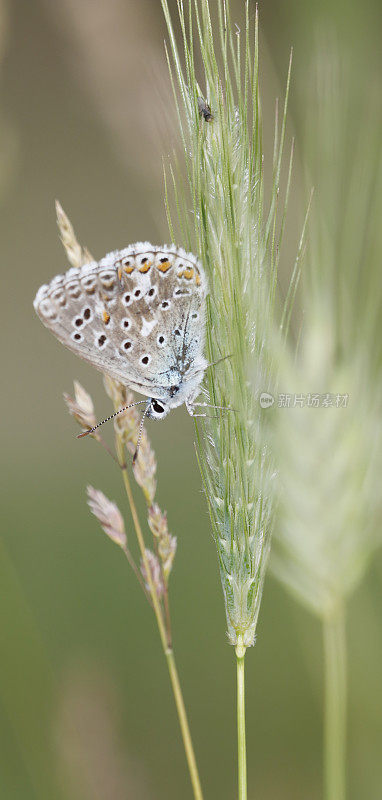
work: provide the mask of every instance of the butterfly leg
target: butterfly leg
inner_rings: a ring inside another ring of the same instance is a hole
[[[212,404],[204,403],[198,403],[186,401],[186,407],[189,414],[193,417],[199,417],[218,418],[218,415],[209,415],[205,413],[195,413],[196,407],[205,407],[212,408],[218,410],[234,410],[227,407],[216,406]]]
[[[212,408],[218,410],[223,410],[232,411],[236,410],[231,407],[218,406],[216,405],[203,402],[204,403],[193,403],[189,405],[193,408],[198,407],[205,407]],[[187,406],[189,413],[191,413],[189,409],[189,406]]]
[[[197,414],[193,413],[190,415],[194,418],[204,418],[217,419],[218,417],[218,415],[209,415],[205,413],[199,413]]]

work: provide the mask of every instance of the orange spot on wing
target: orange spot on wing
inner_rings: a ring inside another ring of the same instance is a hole
[[[200,275],[197,275],[195,280],[196,286],[200,286],[201,284],[201,280]]]
[[[158,269],[162,272],[164,273],[168,271],[168,270],[171,266],[170,262],[167,260],[158,264]]]
[[[118,266],[117,272],[119,281],[123,280],[122,279],[122,270],[121,266]]]
[[[142,273],[147,273],[150,269],[152,265],[152,262],[147,262],[139,268],[139,272]]]
[[[125,264],[124,268],[123,268],[127,275],[131,274],[134,270],[134,266],[126,266]]]
[[[194,270],[193,268],[189,268],[184,270],[183,277],[187,280],[191,280],[194,276]]]
[[[110,320],[110,316],[108,312],[104,310],[102,314],[104,324],[106,325],[108,324]]]

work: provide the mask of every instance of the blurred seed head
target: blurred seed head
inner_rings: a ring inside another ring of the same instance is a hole
[[[88,504],[91,511],[99,521],[103,529],[109,538],[123,549],[127,547],[127,539],[125,531],[124,522],[121,514],[116,504],[108,499],[101,491],[94,489],[90,484],[87,488]]]
[[[56,199],[56,205],[57,223],[60,233],[61,240],[66,252],[69,263],[74,267],[78,268],[92,259],[88,250],[82,248],[77,239],[72,225],[68,217],[62,208],[60,202]]]
[[[348,393],[348,408],[304,408],[284,409],[278,416],[276,434],[280,479],[283,489],[271,561],[273,572],[300,601],[320,617],[331,615],[337,605],[343,604],[362,578],[376,547],[382,543],[380,520],[381,508],[380,482],[382,443],[382,341],[380,330],[382,315],[382,285],[380,273],[382,194],[381,148],[382,109],[372,89],[365,93],[365,74],[359,74],[353,62],[353,54],[346,53],[340,41],[325,33],[312,60],[311,78],[306,87],[306,132],[301,138],[307,173],[317,186],[310,222],[310,241],[304,269],[303,301],[305,317],[297,354],[288,352],[283,367],[283,383],[297,392]]]
[[[330,616],[348,597],[362,577],[375,547],[375,523],[380,494],[378,462],[378,444],[381,440],[381,424],[378,420],[377,403],[365,390],[367,385],[364,365],[357,363],[354,353],[350,369],[332,363],[327,371],[324,384],[315,381],[314,386],[324,386],[330,394],[349,393],[349,405],[345,408],[292,408],[280,410],[277,416],[276,434],[280,485],[282,489],[278,518],[272,550],[271,567],[274,574],[298,600],[320,617]],[[314,370],[301,354],[298,365],[289,364],[288,377],[303,395],[308,393]]]

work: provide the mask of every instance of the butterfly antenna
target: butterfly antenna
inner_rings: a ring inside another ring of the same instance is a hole
[[[144,399],[130,404],[120,409],[111,415],[100,422],[94,427],[79,434],[78,434],[76,438],[82,438],[91,434],[92,433],[105,423],[109,421],[121,413],[132,407],[136,406],[143,403],[147,403],[147,400]]]
[[[203,371],[208,368],[216,365],[228,359],[232,358],[232,354],[229,354],[229,355],[222,357],[215,361],[207,364],[206,367],[203,368],[203,370],[197,370],[199,371]]]
[[[134,465],[136,461],[141,442],[142,435],[144,422],[146,416],[149,408],[149,406],[148,406],[143,413],[139,428],[136,447],[133,457],[132,463],[134,467]]]

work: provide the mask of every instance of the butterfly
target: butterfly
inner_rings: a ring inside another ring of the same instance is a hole
[[[78,268],[72,268],[39,289],[34,301],[34,307],[40,319],[62,344],[99,370],[146,397],[145,417],[162,420],[174,408],[184,403],[191,416],[203,416],[195,413],[196,403],[204,373],[208,365],[203,353],[205,341],[205,311],[208,286],[204,270],[196,257],[175,246],[156,247],[147,242],[140,242],[108,254],[98,262],[93,261]],[[81,435],[93,432],[94,428]]]

